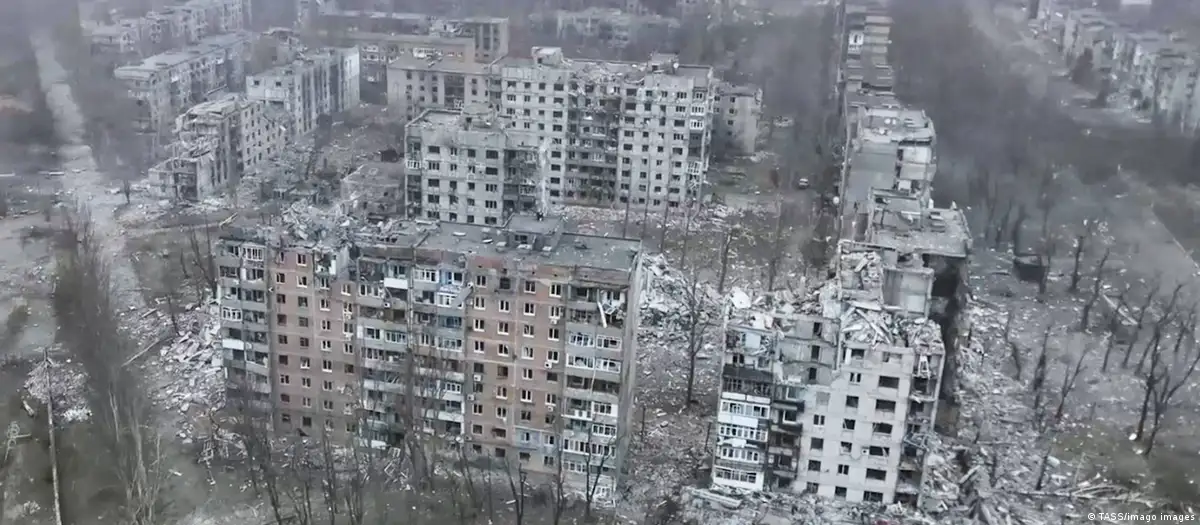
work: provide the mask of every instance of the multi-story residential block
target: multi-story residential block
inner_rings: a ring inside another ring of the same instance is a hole
[[[936,161],[933,127],[922,111],[902,108],[890,91],[891,73],[884,60],[886,49],[868,49],[865,35],[861,47],[852,32],[870,33],[855,21],[878,6],[874,1],[850,0],[838,13],[844,42],[839,53],[843,69],[838,85],[845,131],[844,166],[838,187],[843,203],[843,227],[829,282],[822,283],[810,298],[788,310],[728,309],[712,485],[742,491],[776,491],[813,494],[857,502],[916,504],[920,496],[935,418],[945,391],[953,392],[960,311],[965,303],[967,264],[972,242],[962,211],[933,208],[929,195]]]
[[[445,19],[422,14],[346,10],[324,5],[316,16],[314,31],[329,45],[358,46],[362,49],[362,89],[365,97],[372,102],[381,103],[386,99],[390,83],[388,79],[388,64],[394,60],[408,58],[432,60],[442,58],[458,61],[490,63],[509,53],[509,24],[507,18],[479,18]]]
[[[280,434],[354,434],[377,446],[396,446],[421,434],[419,445],[466,448],[467,453],[510,467],[518,463],[534,480],[563,474],[569,487],[595,487],[599,499],[610,498],[619,480],[628,443],[636,372],[637,305],[642,271],[639,241],[564,232],[562,222],[539,217],[513,216],[500,226],[390,222],[382,225],[329,228],[351,222],[342,216],[324,226],[292,224],[285,227],[236,229],[220,240],[217,259],[221,280],[222,343],[230,395],[244,395],[254,406],[271,413]]]
[[[415,217],[472,224],[499,225],[515,213],[541,213],[549,208],[550,138],[515,127],[510,120],[485,107],[469,107],[460,111],[428,110],[407,125],[405,131],[405,171],[408,180],[406,198],[409,211]]]
[[[137,101],[138,114],[131,116],[135,128],[143,138],[143,146],[152,158],[158,156],[176,117],[185,110],[221,92],[241,89],[246,75],[246,65],[255,41],[255,36],[247,33],[231,33],[207,38],[197,44],[178,50],[151,56],[138,64],[119,67],[114,72],[114,77],[127,85],[132,98]]]
[[[125,59],[129,59],[136,55],[147,56],[198,43],[205,38],[217,35],[242,31],[248,27],[247,0],[191,0],[179,5],[165,7],[140,17],[120,19],[111,24],[91,27],[85,26],[85,31],[92,39],[92,51],[94,55]],[[114,50],[123,52],[115,56],[111,54]]]
[[[756,152],[762,108],[762,90],[755,86],[736,86],[726,83],[720,83],[714,96],[716,104],[713,112],[714,140],[714,149],[728,155],[751,155]]]
[[[910,267],[898,253],[843,241],[839,248],[836,279],[826,285],[820,302],[805,305],[799,314],[755,315],[755,322],[727,326],[716,457],[713,485],[757,491],[766,489],[809,493],[853,501],[916,504],[927,454],[926,439],[932,429],[944,356],[941,330],[918,310],[927,300],[933,277],[927,269]]]
[[[359,65],[359,50],[355,48],[328,48],[300,53],[299,57],[285,65],[275,67],[247,78],[246,85],[247,97],[251,100],[264,102],[271,109],[285,115],[289,124],[289,141],[315,131],[320,115],[336,115],[360,104]]]
[[[222,97],[196,105],[177,118],[175,130],[177,141],[168,147],[172,156],[149,170],[151,190],[163,198],[190,201],[199,200],[218,194],[238,182],[244,175],[253,173],[282,152],[286,142],[288,123],[263,103],[249,100],[242,94],[228,94]]]
[[[389,110],[411,121],[427,109],[458,109],[475,105],[498,104],[499,93],[497,84],[499,80],[493,73],[494,69],[491,65],[434,57],[422,58],[416,57],[398,58],[389,63],[387,98]]]
[[[643,63],[610,62],[565,58],[560,48],[534,48],[530,59],[505,58],[486,68],[471,68],[458,64],[440,62],[426,68],[404,61],[393,65],[395,81],[390,83],[389,100],[407,112],[426,107],[456,107],[459,101],[490,101],[515,128],[550,140],[550,170],[547,185],[550,202],[601,204],[619,203],[637,209],[676,207],[696,197],[708,171],[717,81],[710,66],[679,65],[676,55],[656,54]],[[487,74],[486,84],[480,75]]]
[[[674,18],[657,15],[640,15],[614,8],[593,7],[580,11],[557,10],[553,16],[557,36],[561,39],[574,36],[594,39],[605,45],[615,49],[620,49],[629,45],[638,32],[649,34],[661,35],[665,38],[680,27],[680,21]]]
[[[509,20],[505,18],[481,17],[455,18],[440,18],[422,14],[391,12],[344,10],[328,4],[321,8],[316,24],[319,30],[334,34],[363,33],[437,36],[445,38],[468,38],[474,40],[474,54],[481,62],[491,62],[509,54],[510,31]]]
[[[656,54],[644,63],[624,63],[566,59],[559,48],[534,48],[531,60],[503,60],[498,69],[501,96],[499,102],[503,116],[513,118],[515,127],[539,133],[552,141],[549,189],[551,201],[574,203],[620,203],[630,207],[657,209],[676,207],[697,197],[708,168],[716,80],[711,67],[680,65],[674,55]]]

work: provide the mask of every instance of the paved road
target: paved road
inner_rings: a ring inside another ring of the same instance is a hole
[[[62,142],[58,152],[63,169],[68,175],[61,178],[64,190],[89,208],[95,230],[102,243],[111,267],[113,285],[121,305],[126,309],[139,309],[145,306],[131,261],[124,253],[124,232],[114,216],[117,208],[124,203],[123,197],[109,193],[114,186],[96,166],[91,149],[84,140],[84,117],[74,98],[68,81],[69,73],[59,62],[57,45],[47,26],[31,29],[31,39],[38,65],[38,73],[50,108],[54,115],[56,131]]]

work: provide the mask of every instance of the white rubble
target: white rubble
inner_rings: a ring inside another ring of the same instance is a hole
[[[51,359],[37,360],[25,383],[25,388],[30,397],[44,405],[48,405],[53,398],[56,412],[64,422],[74,422],[85,421],[91,416],[86,397],[87,393],[86,378],[80,366],[68,360],[61,362]]]

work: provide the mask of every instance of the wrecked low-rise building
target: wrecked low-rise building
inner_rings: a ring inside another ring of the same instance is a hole
[[[404,217],[407,212],[406,191],[406,176],[397,152],[395,161],[367,161],[343,179],[341,186],[343,209],[347,213],[366,220],[384,220],[397,217]]]
[[[195,201],[216,195],[236,184],[246,174],[255,172],[282,151],[285,145],[288,125],[264,103],[248,100],[242,94],[227,94],[216,99],[196,105],[177,118],[175,130],[177,141],[168,146],[169,158],[149,169],[149,183],[151,192],[162,198],[186,201]]]
[[[464,447],[469,457],[509,467],[518,462],[533,482],[561,475],[569,488],[593,491],[597,502],[609,500],[618,486],[631,433],[642,256],[640,241],[569,233],[561,221],[517,214],[498,226],[393,221],[367,225],[341,214],[298,207],[286,210],[274,227],[236,227],[220,240],[217,252],[224,360],[229,394],[271,414],[281,433],[308,435],[325,431],[355,435],[377,447],[399,446],[416,435],[432,435],[437,443]]]
[[[500,225],[513,213],[545,213],[549,204],[547,181],[550,170],[550,140],[511,125],[510,120],[485,107],[473,106],[462,111],[428,110],[406,126],[404,168],[408,178],[406,198],[411,216],[435,220],[473,224]]]
[[[927,455],[926,439],[933,429],[944,354],[940,328],[927,317],[933,272],[900,253],[844,240],[839,246],[835,278],[818,289],[806,303],[772,311],[733,313],[727,324],[713,486],[736,490],[808,493],[852,501],[917,504]]]

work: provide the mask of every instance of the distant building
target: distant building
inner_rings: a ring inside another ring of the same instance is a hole
[[[551,140],[548,191],[550,202],[625,205],[635,210],[674,208],[698,196],[709,166],[717,80],[711,67],[679,64],[675,55],[655,54],[643,63],[613,62],[566,58],[560,48],[533,48],[531,59],[505,58],[486,67],[439,61],[426,64],[411,60],[393,62],[388,101],[407,115],[423,109],[465,107],[470,102],[489,102],[516,128]]]
[[[422,14],[344,10],[327,5],[320,8],[313,23],[315,32],[329,45],[347,46],[356,45],[362,50],[363,94],[370,102],[383,103],[386,98],[388,64],[394,60],[408,58],[435,60],[441,58],[459,61],[489,63],[509,53],[510,30],[508,19],[483,17],[463,18],[440,18]]]
[[[152,11],[141,17],[119,19],[108,25],[85,24],[84,30],[91,40],[93,56],[104,57],[121,65],[137,58],[153,55],[200,43],[203,38],[245,30],[248,26],[248,0],[191,0],[184,3]]]
[[[334,116],[360,104],[359,79],[360,71],[359,52],[358,48],[328,48],[303,53],[296,59],[285,65],[275,67],[247,78],[246,91],[248,99],[265,103],[269,108],[287,116],[289,141],[315,131],[320,115]]]
[[[184,201],[196,201],[219,194],[236,184],[244,175],[255,171],[281,152],[285,145],[287,123],[280,120],[265,103],[252,101],[240,94],[229,94],[217,99],[194,106],[176,119],[177,141],[169,146],[170,157],[149,170],[149,180],[152,191],[163,198]]]
[[[114,77],[126,85],[139,110],[132,118],[135,130],[142,136],[143,146],[151,158],[158,156],[170,133],[176,117],[188,108],[221,93],[242,88],[246,73],[245,68],[255,41],[255,35],[244,33],[232,33],[202,39],[200,43],[177,50],[152,56],[137,64],[119,67],[114,72]]]

